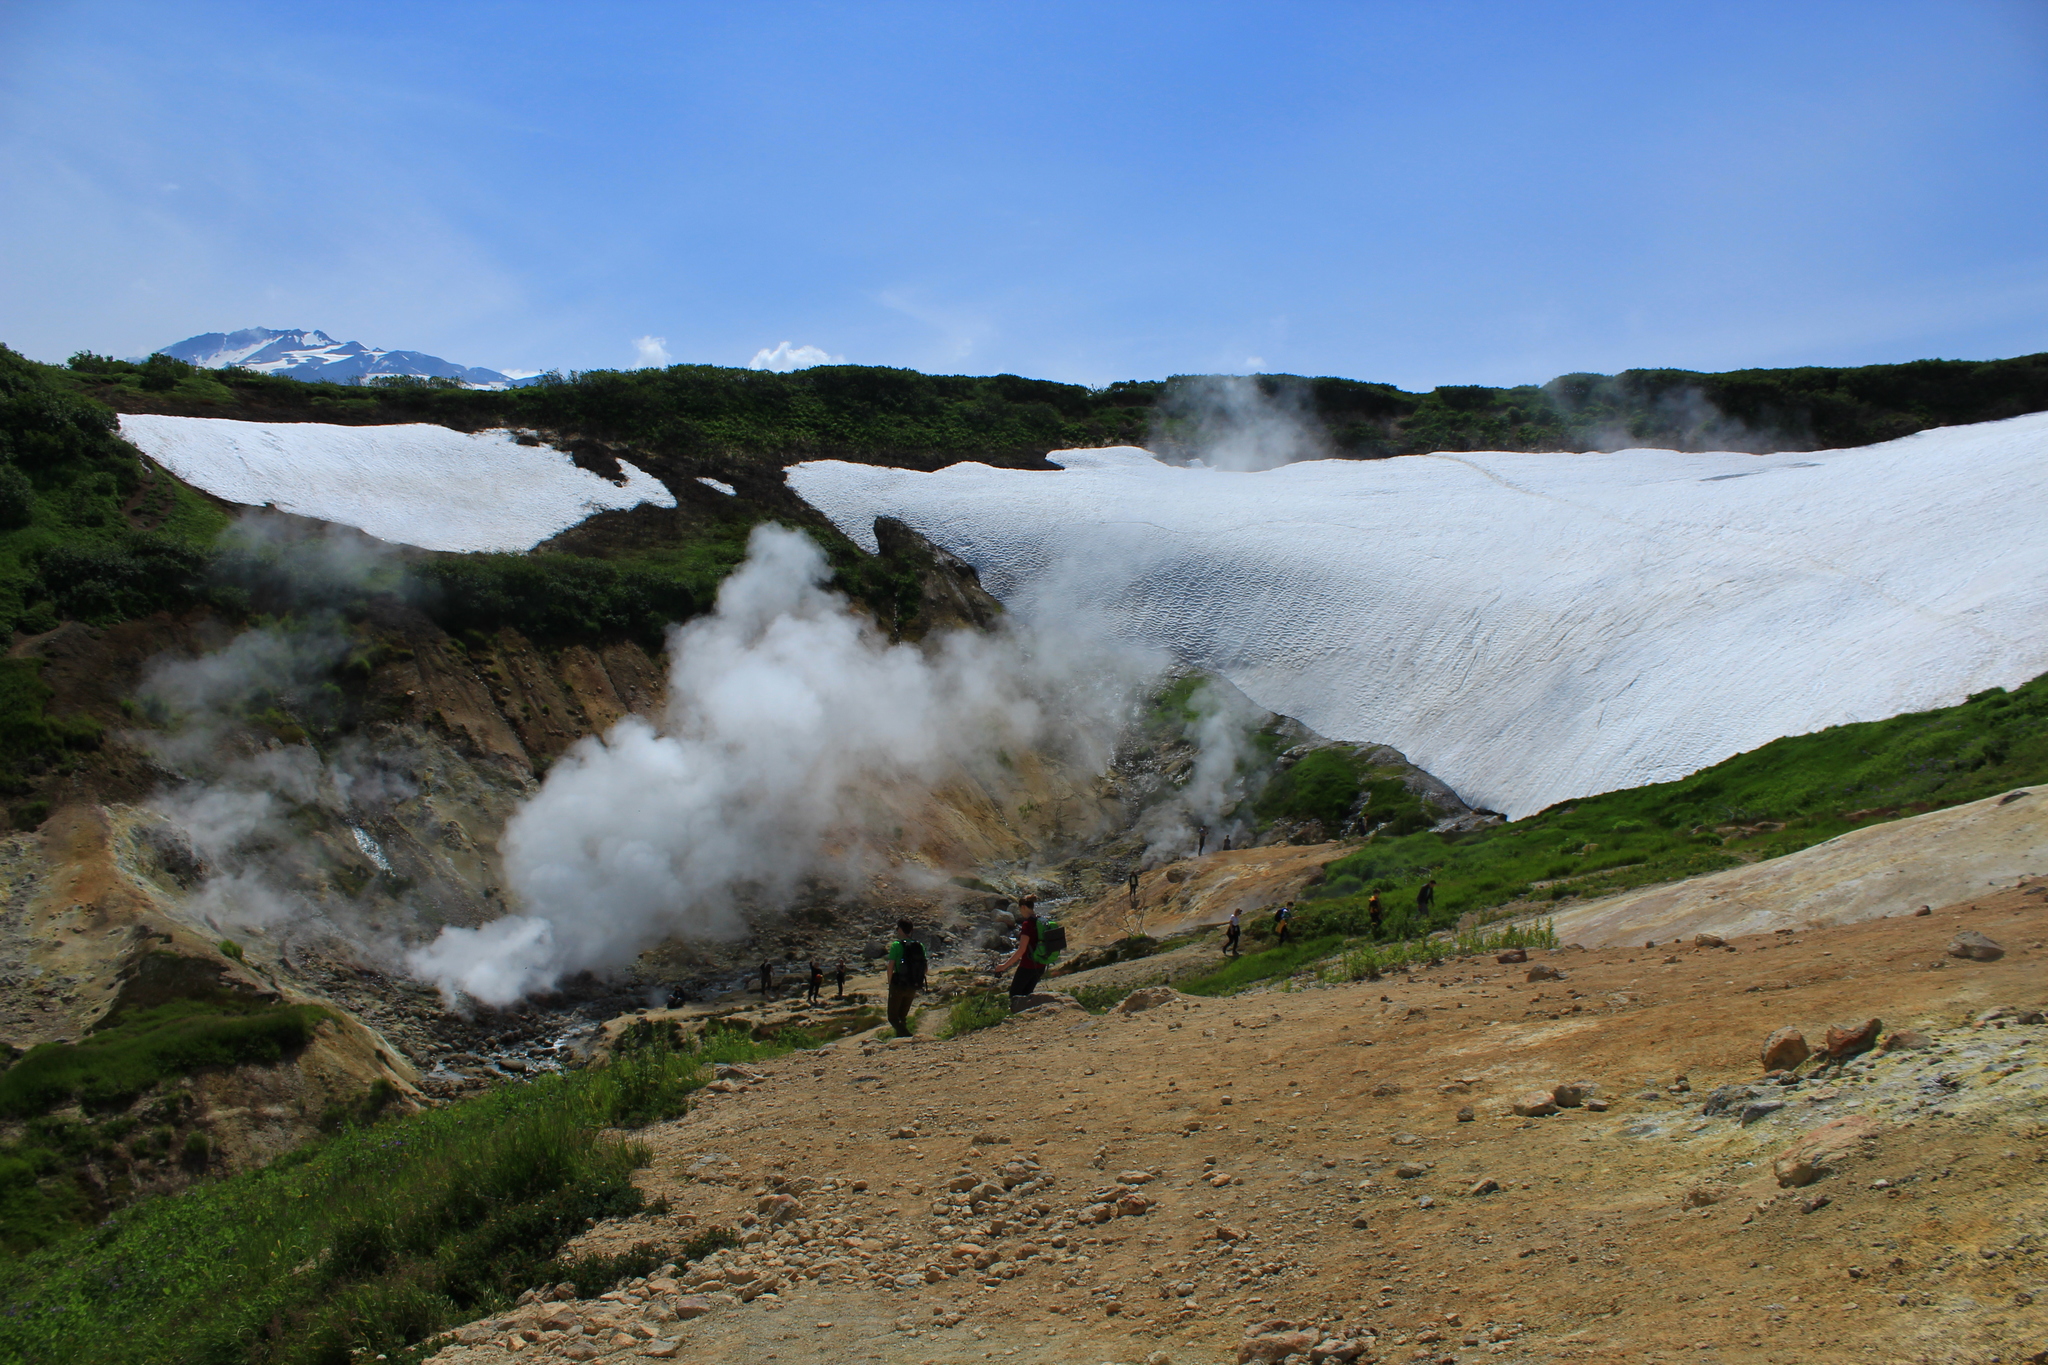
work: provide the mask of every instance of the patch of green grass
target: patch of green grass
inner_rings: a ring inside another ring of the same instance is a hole
[[[1433,936],[1384,944],[1368,943],[1349,946],[1325,978],[1336,980],[1377,980],[1382,974],[1415,965],[1433,965],[1448,958],[1493,953],[1505,948],[1556,948],[1558,940],[1553,925],[1548,921],[1463,931],[1451,936]]]
[[[943,1039],[955,1038],[977,1030],[1002,1023],[1010,1016],[1008,996],[1001,992],[981,992],[965,996],[953,1003],[938,1036]]]
[[[182,1000],[131,1014],[75,1043],[47,1043],[31,1049],[0,1076],[0,1116],[25,1119],[74,1102],[91,1111],[125,1107],[150,1087],[204,1068],[274,1062],[305,1047],[328,1012],[313,1006],[253,1006],[245,1009],[221,1002]]]
[[[701,1056],[653,1044],[615,1055],[606,1066],[509,1085],[460,1103],[344,1131],[255,1171],[195,1186],[177,1197],[150,1199],[14,1264],[0,1309],[0,1359],[120,1365],[182,1360],[217,1365],[342,1365],[363,1353],[397,1353],[452,1325],[505,1306],[526,1287],[572,1279],[588,1294],[676,1255],[646,1246],[620,1256],[563,1262],[557,1253],[591,1221],[632,1214],[643,1202],[629,1179],[646,1152],[606,1131],[648,1116],[677,1112],[702,1075]],[[718,1046],[737,1055],[741,1045],[724,1039]]]
[[[2048,675],[2008,692],[1995,688],[1955,706],[1780,739],[1682,779],[1560,803],[1533,816],[1472,834],[1383,836],[1328,866],[1325,881],[1298,904],[1296,930],[1306,935],[1368,936],[1367,896],[1379,890],[1385,912],[1378,939],[1407,939],[1527,898],[1555,901],[1601,895],[1791,853],[1864,826],[2048,781]],[[1426,920],[1415,914],[1415,890],[1432,874],[1439,884],[1435,907]]]
[[[1174,981],[1174,988],[1186,994],[1212,996],[1229,995],[1277,977],[1287,977],[1321,959],[1335,954],[1344,944],[1340,936],[1302,937],[1283,945],[1229,959],[1213,970]]]

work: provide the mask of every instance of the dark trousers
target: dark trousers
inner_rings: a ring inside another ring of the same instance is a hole
[[[888,991],[887,1017],[889,1024],[893,1026],[898,1036],[908,1036],[910,1032],[907,1022],[916,994],[916,988],[891,986]]]
[[[1013,998],[1030,995],[1034,992],[1045,970],[1044,966],[1027,959],[1019,964],[1010,987],[1009,993]]]

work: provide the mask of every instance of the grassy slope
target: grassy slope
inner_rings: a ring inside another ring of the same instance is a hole
[[[440,1330],[503,1307],[532,1284],[573,1280],[593,1294],[666,1259],[656,1251],[564,1263],[556,1255],[591,1219],[628,1215],[642,1204],[628,1177],[645,1153],[607,1129],[675,1116],[708,1077],[707,1062],[758,1060],[790,1051],[791,1042],[760,1043],[738,1034],[716,1034],[680,1049],[651,1037],[599,1068],[506,1085],[483,1096],[434,1110],[352,1128],[255,1171],[143,1203],[13,1264],[0,1310],[0,1362],[72,1361],[73,1365],[154,1365],[168,1361],[229,1365],[346,1365],[353,1352],[396,1352]]]
[[[1509,824],[1461,837],[1421,833],[1378,839],[1332,865],[1299,917],[1299,933],[1363,932],[1366,894],[1379,889],[1388,912],[1384,933],[1395,939],[1533,895],[1556,899],[1607,893],[1789,853],[1870,823],[1983,798],[2018,786],[2048,781],[2048,675],[2009,693],[1995,688],[1957,706],[1784,738],[1676,781],[1569,801]],[[1439,882],[1436,909],[1427,926],[1413,920],[1414,891],[1429,874]]]

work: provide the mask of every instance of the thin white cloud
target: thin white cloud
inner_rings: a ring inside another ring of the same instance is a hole
[[[786,372],[818,365],[844,363],[844,356],[830,354],[821,348],[809,345],[797,346],[785,340],[773,348],[764,348],[757,351],[749,363],[750,369]]]
[[[672,358],[666,348],[666,338],[649,335],[644,335],[635,339],[632,345],[636,348],[638,367],[645,368],[666,366]]]

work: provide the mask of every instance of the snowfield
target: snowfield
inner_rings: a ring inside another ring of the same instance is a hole
[[[122,436],[184,481],[226,500],[354,526],[383,540],[443,551],[523,551],[599,512],[649,504],[674,508],[675,498],[658,480],[629,464],[620,464],[628,482],[622,487],[576,466],[569,455],[546,446],[522,446],[505,429],[470,434],[426,424],[368,427],[302,423],[261,424],[225,419],[130,414],[120,418]]]
[[[929,474],[821,460],[790,469],[791,487],[869,549],[875,517],[893,515],[976,566],[991,590],[1022,612],[1105,611],[1120,632],[1221,672],[1257,702],[1336,738],[1393,744],[1475,804],[1519,816],[1567,798],[1677,778],[1781,736],[1947,704],[1994,685],[2017,686],[2048,666],[2048,413],[1931,431],[1870,448],[1767,456],[1639,450],[1591,454],[1439,454],[1378,461],[1314,461],[1253,473],[1167,466],[1135,447],[1055,453],[1060,472],[1007,471],[966,463]]]

